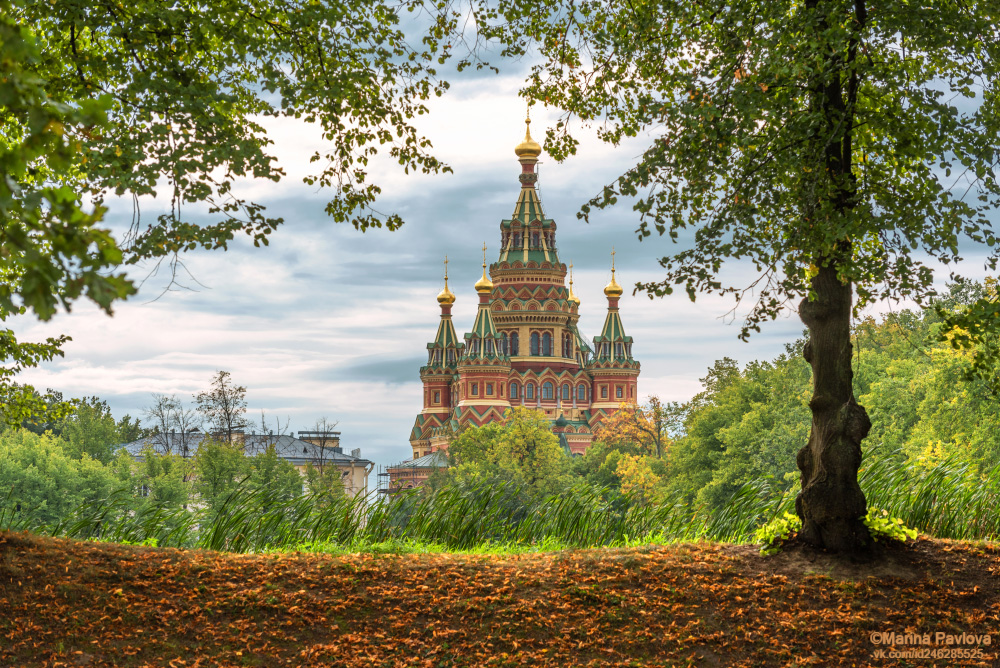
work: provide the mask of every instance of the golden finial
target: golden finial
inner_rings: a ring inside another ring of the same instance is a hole
[[[612,259],[612,269],[611,267],[612,275],[611,282],[604,288],[604,292],[607,297],[617,299],[623,294],[623,289],[617,282],[615,276],[615,253],[614,246],[611,253]]]
[[[520,144],[515,147],[515,153],[518,158],[532,158],[537,159],[542,151],[541,147],[537,142],[533,140],[530,134],[530,106],[525,120],[526,126],[526,132],[524,140]]]
[[[570,272],[569,288],[569,292],[568,301],[575,304],[578,308],[580,305],[580,299],[574,294],[573,289],[573,283],[574,285],[573,276],[573,266],[572,262],[569,266]]]
[[[486,268],[486,251],[487,247],[484,241],[482,251],[483,249],[483,273],[481,278],[474,286],[477,292],[481,294],[487,294],[493,290],[493,284],[487,275]]]
[[[443,306],[446,305],[450,306],[455,302],[456,296],[448,289],[448,259],[445,255],[444,265],[445,269],[444,279],[445,283],[444,288],[437,297],[439,304]]]

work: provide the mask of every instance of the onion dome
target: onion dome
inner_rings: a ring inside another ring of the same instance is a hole
[[[493,288],[493,283],[487,275],[486,266],[486,245],[484,242],[483,249],[483,274],[479,281],[477,281],[474,287],[477,292],[482,295],[485,294],[489,294]]]
[[[526,134],[524,140],[515,147],[515,153],[518,158],[538,158],[542,150],[541,146],[530,137],[530,118],[526,118]]]
[[[445,283],[444,288],[437,297],[438,303],[443,306],[450,306],[455,303],[456,298],[455,296],[448,287],[448,279],[447,266],[448,262],[447,255],[444,262],[445,266],[445,272],[444,279]]]
[[[610,282],[604,289],[605,295],[610,299],[618,299],[623,293],[623,289],[617,282],[615,278],[615,269],[614,258],[615,252],[613,249],[612,254],[612,277]]]
[[[572,275],[573,266],[574,265],[570,264],[570,273],[569,290],[568,301],[574,304],[579,307],[581,303],[580,299],[574,294],[573,289],[573,273]]]

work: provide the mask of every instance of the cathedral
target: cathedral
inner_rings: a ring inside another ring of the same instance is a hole
[[[410,439],[414,459],[399,466],[415,466],[441,458],[428,456],[447,449],[449,438],[462,427],[502,421],[505,410],[519,405],[541,411],[550,419],[563,447],[576,456],[587,449],[599,424],[626,402],[635,403],[640,365],[632,356],[632,338],[625,335],[618,305],[623,289],[615,280],[614,255],[612,251],[612,278],[604,290],[608,304],[603,329],[590,346],[578,330],[580,299],[573,293],[572,266],[564,264],[557,254],[556,222],[545,217],[536,188],[537,176],[535,169],[542,147],[530,137],[530,119],[524,141],[514,149],[521,166],[519,195],[511,217],[500,222],[500,256],[487,267],[485,244],[483,248],[483,275],[474,287],[478,295],[478,311],[471,330],[458,338],[450,313],[457,297],[449,290],[446,258],[444,288],[437,298],[441,311],[436,337],[427,345],[428,363],[419,370],[423,386],[423,408],[416,419]]]

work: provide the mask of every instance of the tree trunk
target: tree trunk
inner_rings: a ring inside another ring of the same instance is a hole
[[[863,520],[866,514],[866,499],[858,483],[857,474],[862,458],[860,443],[868,434],[871,424],[865,409],[856,402],[853,392],[852,347],[850,340],[850,323],[852,304],[852,286],[841,282],[831,258],[824,258],[827,262],[810,282],[816,300],[803,299],[799,307],[800,316],[811,336],[804,349],[804,357],[812,366],[814,394],[810,402],[812,424],[809,442],[798,452],[797,465],[801,472],[801,491],[796,499],[796,511],[803,524],[800,536],[809,544],[839,553],[862,554],[870,551],[872,540]]]

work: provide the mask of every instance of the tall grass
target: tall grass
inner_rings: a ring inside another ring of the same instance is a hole
[[[437,549],[464,551],[502,548],[524,550],[558,547],[596,547],[699,540],[751,543],[756,528],[794,507],[795,489],[777,488],[768,479],[743,485],[724,506],[713,511],[675,496],[653,504],[583,485],[554,496],[540,497],[509,482],[486,480],[471,484],[451,484],[429,492],[414,490],[392,495],[348,498],[310,492],[294,498],[278,498],[271,490],[239,485],[218,508],[188,510],[150,505],[134,511],[132,498],[120,491],[101,503],[81,507],[53,525],[31,526],[11,506],[11,495],[0,507],[0,529],[24,529],[55,536],[239,552],[257,552],[287,549],[366,550],[387,544],[433,545]],[[980,474],[971,465],[953,458],[930,465],[908,462],[900,453],[875,454],[861,471],[860,478],[871,508],[883,510],[925,533],[946,538],[991,539],[1000,535],[1000,514],[994,512],[1000,500],[1000,465]]]

